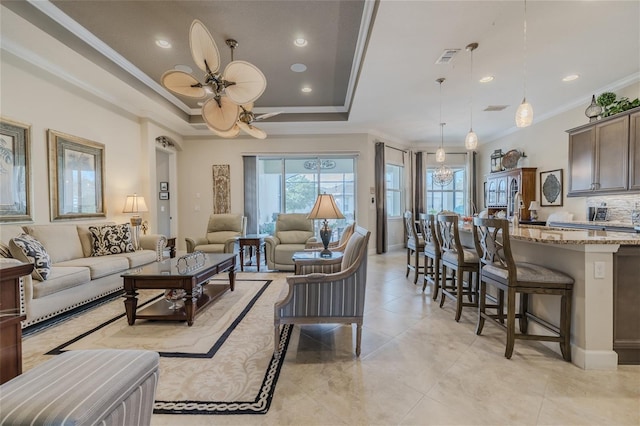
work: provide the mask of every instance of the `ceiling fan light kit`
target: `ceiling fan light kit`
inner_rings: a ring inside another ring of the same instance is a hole
[[[232,138],[237,136],[241,130],[258,139],[265,139],[267,133],[250,124],[255,121],[271,117],[279,113],[270,113],[256,117],[252,111],[254,102],[263,94],[266,88],[266,79],[263,73],[254,65],[246,61],[234,60],[233,54],[239,43],[233,39],[227,39],[226,44],[231,50],[231,61],[220,74],[220,54],[211,34],[201,21],[196,19],[191,24],[189,36],[191,54],[195,63],[205,73],[204,84],[188,73],[180,70],[172,70],[165,72],[161,78],[162,85],[171,91],[180,95],[199,99],[210,97],[202,104],[202,115],[207,127],[217,135],[224,138]]]

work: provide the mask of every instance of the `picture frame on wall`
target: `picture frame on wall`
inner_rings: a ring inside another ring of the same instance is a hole
[[[4,118],[0,118],[0,223],[8,222],[31,221],[31,187],[30,150],[30,125],[25,124]]]
[[[167,182],[161,182],[159,183],[160,191],[168,191],[169,189],[169,183]]]
[[[542,207],[563,206],[563,170],[561,169],[543,172],[540,172],[540,204]]]
[[[169,192],[166,192],[162,191],[164,192],[159,192],[159,199],[162,200],[169,200]]]
[[[86,218],[106,218],[106,211],[104,194],[105,145],[79,137],[48,129],[50,200],[51,221],[68,220]]]

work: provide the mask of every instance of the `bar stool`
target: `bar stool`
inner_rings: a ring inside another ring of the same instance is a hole
[[[512,357],[515,339],[559,342],[562,355],[567,362],[571,360],[570,340],[572,291],[574,280],[566,274],[535,264],[514,261],[510,246],[508,221],[504,219],[488,219],[475,217],[473,231],[475,244],[481,256],[479,311],[476,334],[480,336],[486,319],[506,328],[507,338],[505,356],[508,360]],[[529,294],[561,295],[560,327],[551,324],[528,311]],[[499,297],[504,297],[504,292],[507,291],[506,317],[500,307],[495,314],[486,313],[486,298],[487,284],[492,285],[500,291]],[[534,321],[553,333],[553,336],[527,334],[528,320]],[[516,294],[520,295],[520,313],[516,312]],[[519,319],[520,334],[515,333],[515,319]]]
[[[435,301],[439,293],[440,284],[441,254],[440,244],[437,237],[437,233],[435,225],[435,216],[432,214],[427,214],[421,213],[419,216],[423,232],[424,246],[424,272],[423,293],[428,283],[433,284],[432,297]]]
[[[439,214],[437,218],[437,232],[441,248],[442,278],[440,287],[442,292],[440,307],[444,305],[445,298],[449,297],[456,302],[456,311],[455,320],[459,321],[463,307],[478,307],[478,295],[479,259],[475,250],[465,248],[461,245],[458,229],[459,215]],[[454,275],[450,282],[447,278],[447,268],[451,268]],[[468,276],[468,281],[463,280],[465,271]],[[463,302],[464,296],[468,298],[468,302]]]
[[[424,255],[424,245],[425,243],[423,237],[416,232],[415,224],[413,218],[412,211],[405,211],[404,215],[404,219],[407,235],[407,262],[406,277],[409,277],[409,270],[414,270],[414,284],[416,284],[418,279],[418,275],[424,272],[424,268],[420,263],[420,257]],[[414,264],[410,261],[414,258]]]

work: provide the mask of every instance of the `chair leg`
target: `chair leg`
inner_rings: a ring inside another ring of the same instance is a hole
[[[444,304],[446,296],[445,293],[445,291],[442,291],[441,294],[441,298],[439,306],[442,308]],[[446,266],[442,265],[443,280],[446,280],[447,274],[447,270]],[[443,287],[444,289],[444,284]]]
[[[455,321],[458,322],[461,316],[463,300],[464,275],[464,271],[461,271],[458,275],[456,281],[456,310]]]
[[[414,284],[417,284],[420,266],[420,254],[419,250],[414,250],[415,263],[414,276]]]
[[[413,251],[409,248],[407,248],[407,260],[406,273],[406,277],[410,276],[409,275],[410,269],[411,253]]]
[[[486,283],[481,280],[480,279],[479,299],[478,316],[478,320],[476,328],[476,335],[480,335],[483,329],[485,321],[484,315],[486,312]]]
[[[280,328],[278,324],[276,324],[274,328],[274,354],[280,353],[279,352],[280,332]]]
[[[527,334],[528,326],[528,320],[527,316],[529,295],[526,293],[520,293],[520,311],[519,326],[521,334]]]
[[[515,291],[512,287],[507,290],[507,341],[505,353],[505,358],[510,359],[513,353],[514,346],[515,340],[515,321],[516,317],[515,306],[515,300],[516,296]]]
[[[561,352],[564,360],[570,362],[571,360],[570,333],[571,324],[570,321],[571,315],[572,295],[570,291],[568,294],[563,294],[561,298],[561,307],[560,330],[562,341],[561,339],[560,346]]]
[[[361,344],[362,328],[361,324],[356,324],[356,356],[359,357],[361,352]]]
[[[437,300],[438,293],[440,288],[440,264],[439,260],[434,260],[434,280],[433,297],[433,301]]]
[[[500,289],[498,291],[498,309],[497,313],[499,314],[499,322],[504,325],[504,318],[505,320],[504,311],[504,290]]]
[[[433,259],[425,255],[424,260],[423,286],[422,291],[424,292],[427,286],[428,282],[428,277],[433,277],[434,270],[433,267]]]

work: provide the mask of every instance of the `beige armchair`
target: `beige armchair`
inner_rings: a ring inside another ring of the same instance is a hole
[[[198,239],[185,238],[188,253],[196,251],[200,251],[208,253],[233,253],[234,249],[234,245],[237,237],[246,235],[246,217],[239,214],[211,214],[208,223],[206,236]]]
[[[306,244],[315,242],[313,221],[307,218],[307,214],[296,214],[279,214],[276,220],[274,236],[265,237],[265,256],[268,268],[273,270],[294,271],[294,264],[292,257],[295,252],[304,251]]]
[[[331,251],[336,251],[343,252],[350,237],[353,235],[355,227],[355,223],[351,223],[345,227],[339,240],[330,242],[327,248]],[[313,242],[305,244],[305,251],[321,251],[325,248],[322,242]]]
[[[356,227],[354,232],[347,244],[342,258],[334,259],[322,259],[316,264],[318,271],[328,270],[327,263],[334,263],[333,268],[336,272],[324,274],[316,272],[306,275],[287,276],[288,291],[284,297],[275,304],[274,324],[275,328],[275,351],[278,351],[280,324],[339,323],[356,324],[356,355],[359,356],[361,351],[361,336],[364,308],[367,271],[367,249],[370,232],[361,227]]]

